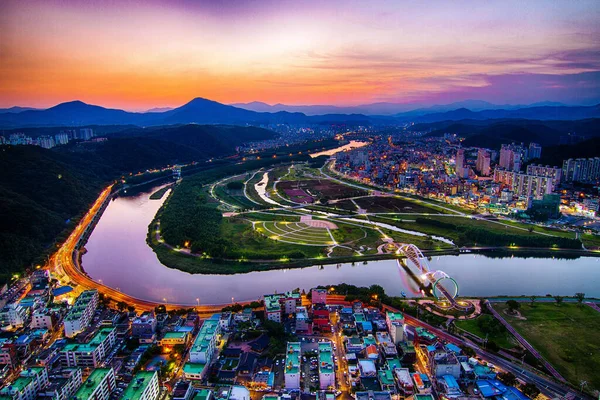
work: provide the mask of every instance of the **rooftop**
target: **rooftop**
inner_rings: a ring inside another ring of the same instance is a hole
[[[404,321],[404,317],[402,313],[398,312],[392,312],[388,311],[387,314],[388,319],[392,322],[398,321],[403,323]]]
[[[78,400],[88,400],[96,389],[105,378],[112,372],[112,368],[98,368],[93,371],[85,382],[81,386],[77,392],[76,391],[75,398]]]
[[[90,342],[84,344],[74,343],[69,343],[60,351],[65,352],[93,352],[98,346],[104,342],[107,338],[116,328],[112,327],[103,327],[97,332]]]
[[[333,364],[332,347],[330,342],[320,342],[318,346],[319,356],[319,373],[332,373],[334,365]]]
[[[157,374],[156,371],[141,371],[136,374],[133,379],[127,387],[122,396],[120,400],[139,400],[142,396],[144,392],[149,385],[155,375]]]
[[[189,362],[185,364],[183,369],[184,373],[188,374],[199,375],[202,373],[205,367],[205,364],[201,363],[189,363]]]
[[[33,380],[33,379],[29,377],[19,377],[11,383],[0,390],[0,394],[5,395],[16,392],[22,392],[26,386],[27,387]]]
[[[196,338],[190,352],[200,352],[205,351],[208,349],[210,341],[213,340],[219,325],[219,318],[215,319],[211,319],[205,320]]]
[[[285,373],[290,374],[299,373],[300,363],[300,352],[301,346],[299,342],[288,342],[287,346],[285,366]]]

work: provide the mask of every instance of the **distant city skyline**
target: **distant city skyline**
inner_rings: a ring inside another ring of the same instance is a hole
[[[44,108],[75,99],[107,107],[141,111],[157,107],[176,107],[198,96],[225,103],[263,102],[271,104],[352,106],[379,102],[432,104],[445,104],[472,98],[499,104],[525,104],[552,100],[568,104],[591,104],[600,102],[600,1],[463,2],[459,4],[438,1],[368,2],[343,1],[311,2],[239,0],[217,4],[209,1],[59,1],[7,0],[0,5],[0,109],[17,105]]]

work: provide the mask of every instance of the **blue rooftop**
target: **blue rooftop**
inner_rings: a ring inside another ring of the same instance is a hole
[[[508,389],[504,384],[497,380],[477,380],[476,384],[483,397],[488,397],[500,396],[506,393]]]
[[[373,330],[373,326],[371,322],[369,321],[363,321],[361,323],[363,330],[368,331],[370,330],[371,331]]]
[[[74,290],[73,289],[71,286],[61,286],[63,287],[59,287],[53,290],[53,295],[56,296],[60,296],[70,292]]]
[[[442,378],[445,380],[448,388],[454,388],[459,389],[459,386],[455,378],[451,375],[444,375]]]
[[[445,345],[446,349],[456,354],[457,355],[461,354],[462,350],[457,346],[451,343],[449,343]]]

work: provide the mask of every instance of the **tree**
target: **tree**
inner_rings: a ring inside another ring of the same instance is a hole
[[[494,341],[490,340],[489,342],[488,340],[487,346],[486,346],[489,351],[493,352],[497,352],[501,349],[500,348]]]
[[[515,300],[511,299],[506,302],[507,306],[508,306],[508,310],[510,314],[514,314],[516,310],[518,310],[520,307],[520,303]]]
[[[154,308],[155,314],[161,314],[166,312],[166,308],[165,305],[159,305]]]
[[[526,383],[522,388],[522,392],[526,395],[531,398],[535,398],[540,394],[540,390],[539,389],[535,384],[531,383]]]
[[[127,309],[130,312],[134,312],[135,310],[135,306],[131,305],[129,305],[128,304]]]
[[[517,379],[514,374],[508,371],[507,372],[501,373],[498,375],[498,379],[503,383],[508,386],[515,386],[517,382]]]
[[[564,298],[563,296],[554,296],[555,302],[556,300],[557,305],[559,305],[563,302]]]
[[[583,302],[583,301],[585,298],[585,293],[583,293],[579,292],[575,294],[575,298],[576,297],[578,302],[581,307]]]
[[[127,303],[126,303],[123,301],[118,301],[116,305],[118,310],[121,312],[123,312],[127,307]]]
[[[533,306],[536,299],[536,296],[530,296],[531,304],[531,306]]]

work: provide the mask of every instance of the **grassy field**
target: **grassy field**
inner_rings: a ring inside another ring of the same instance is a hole
[[[171,189],[171,185],[164,187],[151,194],[149,198],[151,200],[160,200],[169,189]]]
[[[567,379],[575,385],[579,385],[582,380],[586,380],[590,391],[600,389],[600,313],[587,306],[582,307],[572,303],[564,303],[558,306],[554,303],[536,303],[532,306],[522,302],[520,312],[525,320],[503,314],[506,320],[527,340]],[[505,307],[498,307],[499,312],[503,311]]]
[[[584,234],[582,236],[581,234],[581,239],[587,249],[596,249],[600,248],[600,235]]]
[[[366,209],[370,213],[417,213],[440,214],[444,213],[442,209],[435,207],[431,207],[424,203],[416,203],[415,201],[403,199],[398,196],[388,196],[384,197],[376,196],[357,198],[356,202],[362,209]]]
[[[502,348],[509,349],[515,347],[516,343],[516,339],[507,331],[504,328],[503,331],[488,335],[488,340],[494,342]],[[485,340],[486,334],[481,329],[478,323],[479,319],[483,317],[481,316],[475,319],[465,320],[455,320],[455,325],[459,328],[463,329]]]

